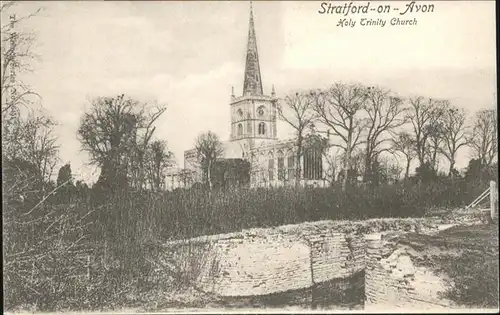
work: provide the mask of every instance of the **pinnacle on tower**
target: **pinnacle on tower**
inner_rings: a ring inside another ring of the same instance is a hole
[[[254,26],[252,3],[250,1],[250,15],[249,28],[247,50],[245,69],[244,80],[243,95],[262,95],[263,93],[261,77],[260,69],[257,46],[256,36]]]

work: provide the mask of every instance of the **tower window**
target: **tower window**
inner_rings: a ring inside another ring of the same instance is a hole
[[[238,109],[237,113],[239,117],[242,117],[243,115],[243,111],[240,109]]]
[[[258,117],[259,116],[263,116],[265,112],[264,107],[265,106],[260,106],[257,110]]]
[[[237,132],[238,136],[242,136],[243,134],[243,126],[242,124],[238,124],[237,128]]]
[[[258,134],[261,135],[265,135],[266,131],[266,127],[265,123],[261,122],[260,124],[259,122],[258,129]]]

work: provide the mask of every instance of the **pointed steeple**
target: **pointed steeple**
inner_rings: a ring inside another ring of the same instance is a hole
[[[263,93],[261,77],[257,46],[256,36],[254,26],[252,3],[250,1],[250,15],[249,28],[246,61],[244,79],[243,95],[262,95]]]

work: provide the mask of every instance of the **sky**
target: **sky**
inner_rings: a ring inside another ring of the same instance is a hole
[[[15,10],[19,16],[43,8],[37,16],[25,21],[21,28],[35,32],[38,38],[33,50],[38,56],[31,73],[25,74],[23,79],[41,95],[43,111],[60,122],[55,131],[59,138],[61,165],[70,162],[76,177],[92,182],[98,177],[98,171],[88,164],[88,156],[82,152],[76,133],[81,115],[89,109],[90,99],[101,96],[114,96],[123,93],[141,101],[156,101],[167,106],[167,111],[157,122],[156,137],[167,141],[179,165],[183,166],[183,151],[191,148],[197,135],[208,130],[215,132],[222,140],[229,139],[229,104],[232,85],[237,95],[242,93],[245,54],[248,31],[249,3],[245,1],[221,2],[203,1],[80,2],[76,1],[42,2],[20,2]],[[396,13],[341,16],[337,14],[319,14],[321,1],[298,2],[254,1],[253,7],[264,93],[270,94],[272,84],[281,97],[294,90],[326,87],[334,82],[354,82],[385,87],[403,96],[423,96],[450,100],[453,104],[472,113],[478,109],[496,107],[495,1],[434,1],[434,12],[408,14],[403,17]],[[361,17],[387,20],[387,26],[363,27],[359,25]],[[388,26],[392,17],[418,20],[415,26]],[[389,5],[403,9],[408,2],[372,2],[372,5]],[[290,130],[281,121],[278,126],[279,137],[290,137]],[[356,27],[337,27],[341,18],[356,20]],[[457,167],[466,167],[467,152],[462,152]],[[333,1],[334,6],[349,2]],[[366,0],[353,3],[365,5]]]

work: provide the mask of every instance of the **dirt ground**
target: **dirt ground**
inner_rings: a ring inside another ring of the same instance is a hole
[[[482,225],[456,226],[433,235],[426,235],[410,233],[397,240],[401,243],[410,246],[419,254],[416,264],[429,267],[437,274],[442,275],[447,282],[447,290],[443,297],[465,307],[480,308],[498,308],[499,257],[498,244],[499,231],[497,224],[484,224]]]

